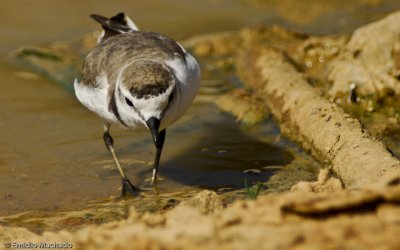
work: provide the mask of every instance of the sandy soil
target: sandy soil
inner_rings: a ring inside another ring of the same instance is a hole
[[[76,231],[45,232],[41,235],[35,234],[23,228],[7,227],[0,226],[0,241],[11,244],[28,242],[39,244],[44,242],[72,244],[73,249],[126,249],[132,247],[136,249],[299,249],[340,249],[400,249],[400,219],[400,188],[396,185],[387,189],[362,191],[341,190],[340,182],[321,172],[319,181],[312,183],[302,183],[294,187],[292,192],[261,197],[254,201],[239,201],[225,208],[222,199],[212,191],[203,191],[193,198],[164,213],[149,213],[139,214],[133,208],[126,219],[97,226],[87,226]]]

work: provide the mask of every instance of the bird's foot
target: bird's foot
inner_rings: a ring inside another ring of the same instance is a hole
[[[153,186],[157,184],[157,183],[164,180],[162,177],[158,177],[155,179],[154,179],[151,177],[145,179],[146,182],[150,182],[150,184],[148,185]]]
[[[156,187],[158,182],[158,178],[155,176],[154,175],[151,179],[150,185],[153,186],[155,186]]]
[[[139,195],[140,189],[137,188],[133,185],[131,183],[128,178],[122,178],[122,185],[121,196],[124,197],[129,193],[129,194],[134,197]]]

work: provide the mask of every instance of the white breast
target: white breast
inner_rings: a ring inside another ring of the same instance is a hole
[[[107,121],[111,123],[117,123],[118,121],[113,113],[109,111],[108,106],[108,100],[107,96],[108,92],[108,86],[107,77],[105,75],[96,77],[97,84],[98,82],[98,87],[95,88],[91,86],[82,85],[76,78],[74,84],[75,94],[80,102],[86,107]]]

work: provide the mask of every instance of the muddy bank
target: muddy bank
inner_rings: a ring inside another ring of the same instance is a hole
[[[400,174],[400,162],[388,152],[383,144],[370,136],[362,127],[358,120],[352,118],[336,105],[321,97],[319,92],[310,86],[306,80],[294,67],[281,51],[269,48],[257,48],[241,54],[238,60],[238,69],[247,84],[257,90],[257,95],[263,98],[278,121],[283,132],[300,143],[304,148],[309,150],[323,162],[331,166],[344,182],[346,186],[359,188],[382,180],[389,182]]]
[[[329,64],[328,80],[332,81],[332,87],[328,94],[332,96],[337,96],[341,94],[348,93],[351,82],[357,86],[357,94],[361,96],[370,95],[386,96],[391,92],[397,95],[400,93],[400,83],[398,79],[399,73],[399,59],[400,43],[399,39],[400,31],[400,13],[396,12],[383,19],[360,28],[356,30],[349,41],[344,47],[336,58]]]
[[[218,58],[217,62],[229,62],[230,67],[236,67],[238,57],[237,52],[256,47],[268,46],[281,49],[287,54],[294,63],[297,70],[303,73],[311,85],[319,90],[322,96],[342,107],[345,111],[361,121],[364,126],[375,136],[379,137],[400,132],[399,122],[400,102],[395,98],[399,84],[396,74],[398,61],[397,54],[398,47],[397,34],[398,13],[393,13],[386,18],[362,27],[351,36],[345,35],[314,36],[291,31],[278,26],[267,27],[261,26],[256,26],[244,28],[239,31],[207,36],[197,37],[189,40],[185,43],[198,55],[202,57],[214,57]],[[240,117],[241,115],[231,111],[227,102],[217,102],[224,109]],[[350,94],[354,100],[349,102]],[[380,39],[371,39],[375,37],[380,37]],[[392,151],[399,151],[397,148]]]
[[[77,231],[44,232],[41,236],[22,228],[0,227],[0,242],[34,242],[68,243],[73,245],[73,249],[124,249],[130,246],[139,249],[290,249],[320,249],[321,245],[326,249],[347,249],[351,248],[366,249],[398,249],[400,245],[399,235],[400,231],[400,207],[396,203],[400,201],[400,187],[392,187],[391,189],[359,192],[336,191],[335,194],[307,192],[301,189],[294,192],[260,198],[255,201],[245,201],[237,202],[225,209],[218,195],[209,191],[204,191],[164,214],[140,213],[132,209],[126,219],[97,226],[88,226]],[[318,185],[327,185],[322,180]]]

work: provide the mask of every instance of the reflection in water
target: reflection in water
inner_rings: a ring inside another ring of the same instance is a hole
[[[228,119],[224,121],[216,123],[212,128],[205,128],[201,130],[202,137],[193,145],[189,147],[180,155],[164,163],[160,173],[168,178],[185,184],[191,186],[198,186],[208,188],[217,188],[224,187],[243,188],[244,179],[247,178],[250,183],[255,182],[261,182],[267,180],[272,175],[272,171],[263,171],[259,174],[244,173],[245,170],[252,169],[257,169],[262,170],[263,167],[274,165],[284,165],[289,163],[294,158],[288,152],[271,144],[259,141],[240,132],[236,124]]]

